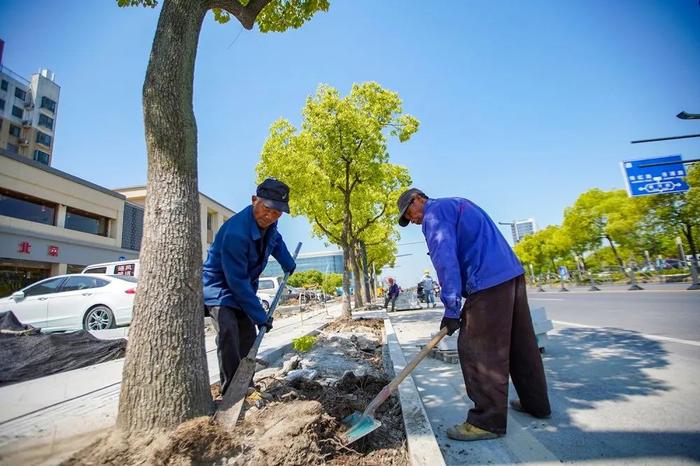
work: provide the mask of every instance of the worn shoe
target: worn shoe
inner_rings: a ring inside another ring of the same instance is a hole
[[[473,425],[468,422],[464,422],[464,423],[453,426],[447,429],[446,433],[449,438],[462,441],[473,441],[499,438],[501,435],[485,430]]]
[[[512,409],[516,411],[525,413],[537,418],[544,419],[549,418],[551,414],[543,415],[538,415],[530,412],[525,409],[522,405],[519,399],[513,399],[509,403]]]

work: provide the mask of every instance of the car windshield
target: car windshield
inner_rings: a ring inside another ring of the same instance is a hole
[[[132,276],[122,275],[109,275],[109,277],[129,282],[133,283],[137,283],[138,279]]]

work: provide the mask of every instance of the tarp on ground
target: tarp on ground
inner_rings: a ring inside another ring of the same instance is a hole
[[[126,339],[102,340],[85,331],[79,331],[64,333],[41,333],[40,330],[28,325],[21,324],[10,310],[9,312],[0,313],[0,386],[32,379],[108,361],[124,357],[127,343]]]

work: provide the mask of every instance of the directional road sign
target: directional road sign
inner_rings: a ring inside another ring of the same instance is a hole
[[[630,196],[638,196],[686,192],[690,189],[685,181],[686,171],[680,154],[666,156],[645,159],[626,161],[621,162],[622,167],[626,182],[628,192]],[[661,162],[668,163],[663,165],[647,166],[647,165],[660,163]]]

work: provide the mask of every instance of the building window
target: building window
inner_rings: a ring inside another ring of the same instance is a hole
[[[43,108],[47,109],[52,112],[55,112],[56,106],[56,102],[49,98],[44,96],[42,96],[41,103],[41,108]]]
[[[0,87],[1,90],[6,91],[8,90],[8,81],[7,81],[3,79],[1,82]]]
[[[6,150],[11,153],[16,154],[20,153],[19,152],[19,146],[14,144],[8,143],[6,147]]]
[[[50,154],[47,153],[40,150],[35,150],[34,153],[34,157],[33,155],[34,160],[49,166],[50,157]]]
[[[4,110],[5,108],[5,100],[1,99],[0,100],[0,110]]]
[[[36,137],[36,142],[43,145],[50,148],[52,139],[49,135],[42,132],[38,131]]]
[[[20,119],[23,117],[23,109],[13,105],[12,110],[12,115]]]
[[[22,89],[18,87],[16,88],[15,89],[15,97],[23,101],[25,101],[26,97],[26,91],[22,90]]]
[[[44,126],[45,127],[51,130],[53,130],[53,128],[54,120],[51,118],[43,114],[39,115],[38,125]]]
[[[108,218],[69,207],[67,207],[67,210],[65,222],[65,228],[106,237],[108,233]]]
[[[24,194],[11,191],[0,188],[0,215],[12,217],[34,222],[50,225],[54,225],[55,221],[56,204]]]
[[[18,137],[20,136],[20,131],[21,131],[20,127],[10,124],[9,133],[11,136]]]

